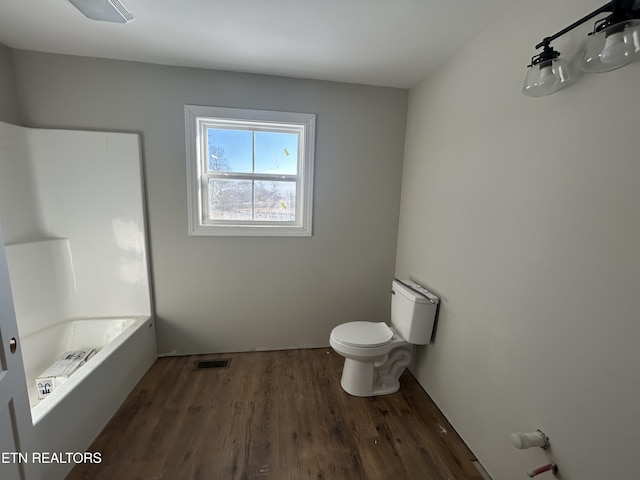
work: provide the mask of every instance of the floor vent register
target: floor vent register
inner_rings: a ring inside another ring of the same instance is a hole
[[[214,369],[229,368],[230,359],[222,359],[220,360],[216,360],[200,361],[196,362],[195,370],[207,370]]]

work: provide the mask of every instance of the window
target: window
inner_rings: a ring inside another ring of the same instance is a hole
[[[311,236],[312,202],[315,114],[250,110],[186,105],[185,109],[187,164],[189,203],[189,230],[191,235],[250,235],[273,236]]]

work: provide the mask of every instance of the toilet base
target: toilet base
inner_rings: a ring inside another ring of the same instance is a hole
[[[392,351],[379,362],[369,361],[365,362],[349,358],[345,358],[341,381],[341,388],[351,395],[361,397],[392,394],[398,391],[400,387],[399,378],[403,371],[409,364],[411,360],[412,349],[408,347],[401,347]]]

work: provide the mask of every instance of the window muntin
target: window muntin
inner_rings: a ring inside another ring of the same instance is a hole
[[[187,139],[195,142],[195,158],[193,144],[187,143],[187,148],[190,200],[190,233],[194,235],[284,235],[307,236],[311,234],[311,208],[315,115],[307,114],[186,106]]]

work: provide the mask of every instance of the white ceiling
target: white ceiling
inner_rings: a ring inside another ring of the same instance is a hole
[[[442,62],[444,58],[470,40],[499,14],[500,10],[516,0],[139,0],[122,0],[136,18],[126,25],[92,21],[86,18],[68,0],[0,0],[0,41],[11,48],[175,65],[406,88],[413,86]]]

